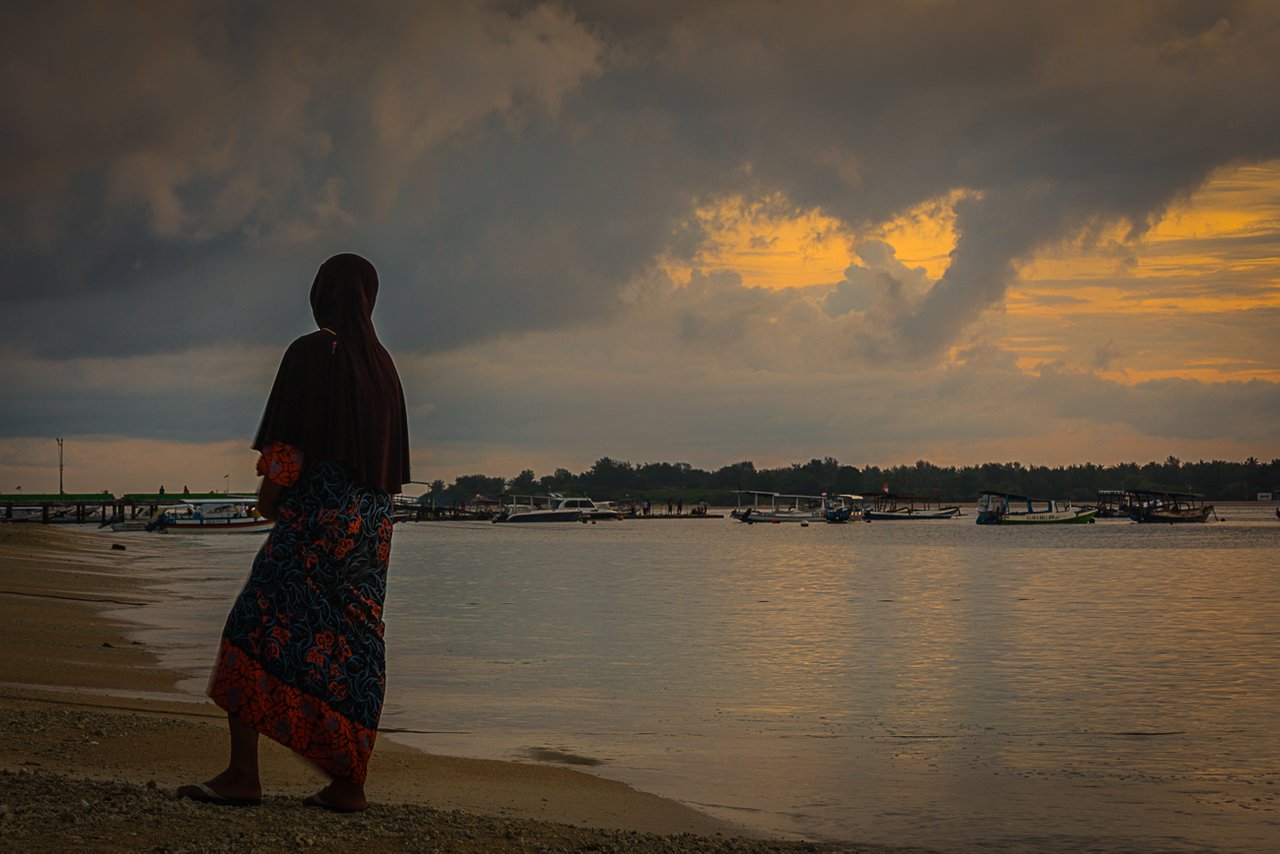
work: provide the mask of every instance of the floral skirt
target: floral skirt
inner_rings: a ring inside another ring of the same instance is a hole
[[[353,482],[340,464],[325,462],[311,467],[281,495],[278,521],[256,558],[249,578],[227,618],[208,695],[233,718],[297,752],[333,776],[363,785],[386,690],[383,609],[392,532],[392,497]]]

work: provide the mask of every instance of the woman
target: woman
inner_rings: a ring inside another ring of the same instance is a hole
[[[409,478],[407,423],[402,389],[392,360],[377,338],[371,318],[379,281],[372,265],[360,256],[343,253],[321,265],[310,292],[317,330],[294,341],[282,360],[253,448],[260,451],[258,510],[277,523],[256,558],[249,578],[228,616],[208,694],[228,715],[231,757],[227,769],[207,782],[180,787],[176,795],[213,803],[254,804],[262,800],[257,748],[259,733],[268,736],[313,762],[329,776],[331,782],[305,802],[344,812],[367,808],[363,785],[381,711],[385,687],[382,613],[392,532],[392,497]]]

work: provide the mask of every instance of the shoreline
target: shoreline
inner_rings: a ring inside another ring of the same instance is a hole
[[[757,838],[747,830],[627,785],[559,766],[429,755],[383,735],[371,761],[367,789],[373,808],[357,816],[339,816],[299,806],[301,798],[324,785],[321,774],[269,739],[262,739],[262,770],[267,796],[259,809],[231,809],[173,800],[176,786],[207,778],[225,766],[226,734],[223,713],[210,702],[189,700],[175,690],[182,674],[165,670],[144,643],[127,641],[128,625],[103,616],[107,610],[146,606],[156,600],[148,588],[164,567],[164,543],[133,540],[120,550],[108,536],[22,523],[0,525],[0,731],[16,735],[0,742],[0,840],[20,849],[41,850],[80,845],[134,850],[155,845],[192,850],[227,850],[284,842],[292,847],[355,847],[360,837],[342,843],[338,828],[407,824],[419,830],[378,840],[388,850],[418,850],[415,836],[433,840],[425,847],[468,850],[529,847],[557,850],[616,845],[629,849],[768,851],[883,850],[865,846],[831,845]],[[94,796],[108,802],[136,799],[155,820],[128,827],[106,820],[120,813],[95,807]],[[226,833],[213,833],[200,819],[207,817]]]

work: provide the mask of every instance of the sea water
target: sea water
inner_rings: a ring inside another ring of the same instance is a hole
[[[1227,521],[1167,527],[1104,520],[1092,526],[976,527],[972,514],[956,520],[797,525],[655,519],[587,524],[414,523],[396,526],[386,612],[389,678],[383,732],[433,753],[569,765],[683,802],[751,829],[782,835],[944,847],[1275,850],[1280,844],[1280,528],[1269,504],[1218,508]],[[224,615],[262,538],[172,536],[173,565],[140,634],[189,677],[185,689],[202,692]]]

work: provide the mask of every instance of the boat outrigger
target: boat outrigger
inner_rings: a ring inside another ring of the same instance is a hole
[[[918,496],[889,493],[880,493],[870,500],[864,511],[864,517],[869,521],[906,520],[930,520],[955,518],[963,515],[959,507],[955,505],[946,505],[937,500]]]
[[[1094,508],[1074,507],[1068,500],[1034,498],[1008,493],[985,491],[980,494],[976,523],[982,525],[1050,524],[1093,523],[1098,510]]]

